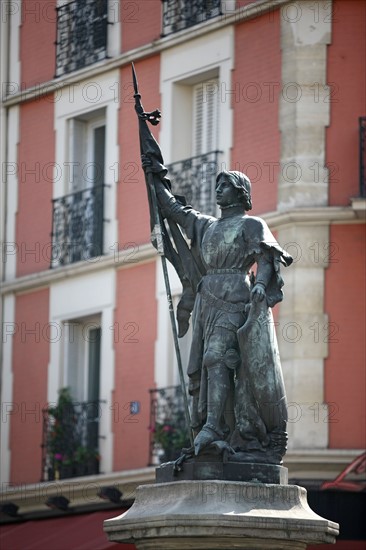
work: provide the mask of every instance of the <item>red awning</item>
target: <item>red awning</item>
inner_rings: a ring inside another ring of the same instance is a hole
[[[20,523],[16,523],[0,526],[0,549],[5,550],[118,550],[135,550],[135,546],[131,544],[119,544],[109,542],[107,537],[103,530],[103,520],[118,516],[123,511],[113,510],[95,512],[84,514],[39,520],[31,520]]]

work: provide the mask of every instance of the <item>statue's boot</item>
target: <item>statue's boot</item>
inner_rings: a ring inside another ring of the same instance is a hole
[[[208,397],[207,402],[207,420],[205,424],[194,440],[195,454],[196,456],[206,447],[212,443],[224,439],[223,422],[223,417],[230,388],[230,379],[228,369],[224,364],[220,363],[207,368]]]

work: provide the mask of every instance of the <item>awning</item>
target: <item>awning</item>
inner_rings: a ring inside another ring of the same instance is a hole
[[[123,512],[113,509],[84,514],[72,515],[50,519],[32,520],[4,525],[0,529],[0,549],[5,550],[118,550],[135,550],[135,546],[131,544],[119,544],[109,542],[103,530],[103,521],[117,516]]]

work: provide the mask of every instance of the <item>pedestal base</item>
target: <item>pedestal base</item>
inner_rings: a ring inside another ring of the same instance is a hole
[[[257,483],[282,484],[287,484],[288,480],[288,469],[282,466],[269,464],[247,463],[208,461],[193,461],[184,462],[182,471],[178,471],[174,470],[175,462],[166,462],[156,469],[156,482],[161,483],[188,480],[212,480],[235,481],[241,481]]]
[[[238,482],[217,480],[201,481],[183,481],[141,486],[137,489],[135,503],[127,512],[119,517],[104,521],[104,529],[110,541],[115,542],[134,543],[139,550],[204,550],[239,549],[305,550],[308,544],[333,543],[338,532],[339,525],[315,514],[308,506],[305,489],[297,486]]]

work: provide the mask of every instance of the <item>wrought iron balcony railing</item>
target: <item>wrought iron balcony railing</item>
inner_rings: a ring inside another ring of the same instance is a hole
[[[52,254],[51,268],[89,259],[103,254],[103,233],[104,189],[107,185],[100,185],[67,195],[53,200]]]
[[[99,473],[99,421],[101,414],[101,401],[89,401],[87,402],[72,402],[43,409],[42,462],[42,470],[41,481],[69,478]]]
[[[215,182],[217,174],[219,170],[219,159],[220,151],[214,151],[206,154],[193,157],[169,164],[167,167],[169,171],[169,178],[172,179],[174,194],[185,196],[187,203],[192,205],[196,209],[206,214],[215,215],[216,210],[215,189]]]
[[[150,448],[149,465],[157,464],[178,458],[182,449],[190,447],[189,437],[185,417],[183,395],[181,386],[171,386],[163,388],[150,390]]]
[[[359,117],[359,150],[360,168],[359,172],[360,176],[360,197],[366,197],[366,117]]]
[[[198,24],[222,14],[221,7],[221,0],[162,0],[163,4],[163,13],[162,36],[166,36],[184,29]]]
[[[80,69],[103,59],[107,56],[107,30],[108,2],[105,0],[73,0],[57,8],[56,71],[57,77]]]

